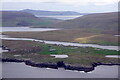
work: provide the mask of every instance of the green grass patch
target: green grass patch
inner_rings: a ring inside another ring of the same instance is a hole
[[[31,18],[27,19],[29,18],[26,18],[23,20],[33,25],[37,25],[35,26],[40,25],[46,26],[44,25],[53,24],[51,22],[46,20],[47,21],[41,21],[34,18],[33,19]]]
[[[37,53],[40,54],[50,54],[48,55],[53,54],[72,54],[70,53],[75,54],[75,53],[84,54],[92,54],[90,55],[94,54],[105,55],[120,55],[120,51],[113,50],[101,49],[93,48],[89,47],[83,48],[84,47],[79,47],[65,46],[60,45],[58,46],[59,45],[54,45],[41,43],[38,45],[41,47],[41,51]],[[52,49],[54,49],[54,51],[49,51]]]
[[[87,47],[74,47],[70,46],[54,45],[41,43],[37,42],[29,41],[30,42],[26,41],[6,41],[8,42],[3,42],[4,46],[5,44],[7,45],[11,45],[8,47],[15,49],[13,48],[17,48],[16,50],[20,51],[18,50],[24,48],[25,48],[29,50],[30,48],[32,49],[34,48],[29,46],[39,47],[37,48],[41,49],[39,51],[34,53],[35,52],[28,53],[30,54],[26,53],[16,52],[12,53],[14,52],[3,53],[2,56],[4,58],[8,58],[25,59],[29,59],[33,61],[38,62],[52,63],[60,61],[64,61],[67,64],[76,65],[80,66],[83,65],[90,66],[91,63],[95,62],[112,63],[119,63],[118,60],[119,59],[113,58],[108,58],[104,56],[107,55],[118,55],[116,54],[120,55],[119,51],[111,50],[107,50],[95,48]],[[64,54],[68,55],[68,58],[56,58],[52,56],[49,55],[52,54]],[[50,49],[55,49],[55,51],[50,51]],[[20,56],[13,56],[15,55],[22,55]],[[23,47],[23,44],[27,44],[25,45]]]
[[[93,53],[106,55],[120,55],[120,51],[110,50],[93,50]]]
[[[102,42],[98,42],[97,44],[102,45],[109,45],[116,46],[120,46],[120,43],[114,42],[101,41]]]
[[[74,49],[70,48],[72,47],[67,47],[54,45],[45,44],[41,44],[38,46],[40,46],[42,50],[38,53],[41,54],[66,54],[70,52],[74,52],[78,50]],[[54,51],[50,51],[53,49],[54,49]]]

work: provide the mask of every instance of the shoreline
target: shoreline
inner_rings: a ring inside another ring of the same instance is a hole
[[[55,69],[62,68],[66,70],[72,70],[73,71],[74,70],[79,71],[83,71],[87,73],[88,72],[90,72],[96,69],[94,68],[101,65],[111,66],[116,65],[120,65],[120,63],[103,63],[99,62],[95,63],[91,63],[91,67],[87,67],[79,66],[80,67],[77,66],[67,65],[62,61],[61,61],[54,63],[39,63],[33,62],[29,60],[23,60],[13,59],[7,58],[4,58],[0,59],[0,61],[5,62],[14,62],[19,63],[24,62],[25,64],[26,65],[34,67],[45,68],[50,68]]]
[[[63,41],[58,41],[58,40],[46,40],[46,39],[38,39],[38,38],[22,37],[20,36],[20,37],[18,36],[17,37],[11,37],[8,34],[7,35],[6,34],[4,35],[4,34],[2,34],[3,36],[9,36],[9,37],[5,37],[5,38],[26,38],[26,39],[33,39],[34,42],[35,40],[40,40],[44,42],[44,41],[64,42],[64,43],[76,43],[76,44],[83,44],[84,45],[84,44],[93,44],[93,45],[99,45],[99,46],[118,46],[119,47],[120,46],[119,43],[117,45],[110,45],[110,44],[91,43],[91,42],[88,42],[88,43],[81,43],[76,41],[64,41],[64,40]],[[19,33],[19,31],[16,32],[12,32],[12,33]],[[7,39],[1,38],[1,39],[6,40]],[[36,31],[36,32],[39,32],[39,31]],[[9,32],[6,32],[9,33]],[[24,32],[24,31],[23,31]],[[31,31],[32,32],[32,31]],[[10,32],[11,33],[11,32]]]
[[[67,46],[80,47],[88,47],[97,48],[110,50],[114,50],[119,51],[119,47],[118,49],[119,46],[109,46],[111,45],[108,46],[95,44],[86,44],[73,42],[66,42],[56,41],[42,40],[31,38],[0,38],[3,40],[16,40],[14,41],[19,40],[32,41],[46,43],[46,44],[59,45]]]

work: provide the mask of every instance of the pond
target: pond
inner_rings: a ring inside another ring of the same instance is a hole
[[[107,55],[104,57],[113,58],[120,58],[120,55]]]
[[[113,36],[119,37],[120,35],[115,35]]]
[[[49,56],[54,56],[56,58],[68,58],[68,55],[51,55]]]

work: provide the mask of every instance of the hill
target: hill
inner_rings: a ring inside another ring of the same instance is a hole
[[[118,29],[118,13],[117,12],[114,12],[110,13],[99,13],[93,14],[85,15],[81,17],[79,17],[75,19],[69,20],[64,21],[53,25],[49,25],[49,27],[65,28],[77,28],[88,29],[92,29],[107,30],[112,30],[113,32],[113,30],[117,31]]]
[[[85,15],[81,17],[77,17],[79,18],[64,21],[56,19],[43,17],[39,17],[39,18],[34,16],[33,14],[25,12],[17,11],[3,11],[2,14],[2,22],[3,26],[26,26],[41,27],[47,27],[62,28],[67,28],[67,29],[71,28],[69,29],[73,28],[73,29],[77,28],[84,29],[89,29],[87,30],[92,29],[90,30],[94,29],[93,30],[95,29],[104,31],[107,30],[108,32],[108,29],[110,33],[110,31],[113,32],[118,31],[118,14],[117,12],[105,13],[101,13],[91,14]]]
[[[65,15],[84,15],[82,14],[77,12],[71,11],[50,11],[38,10],[25,9],[20,11],[25,12],[31,13],[35,15],[48,15],[46,16],[51,15],[62,15],[60,16]]]
[[[26,12],[14,11],[2,11],[0,12],[2,15],[2,19],[1,17],[2,21],[2,26],[12,27],[13,26],[37,26],[42,27],[46,26],[50,24],[56,23],[62,21],[60,20],[51,18],[47,18],[39,17],[40,18],[33,16],[35,15]]]

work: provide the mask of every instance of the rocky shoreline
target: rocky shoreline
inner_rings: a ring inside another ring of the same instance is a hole
[[[15,62],[19,63],[24,62],[26,65],[34,67],[45,68],[50,68],[54,69],[63,68],[66,70],[75,70],[79,71],[90,72],[96,69],[94,68],[101,65],[113,66],[111,65],[120,65],[120,63],[117,64],[113,63],[107,63],[109,64],[99,62],[97,63],[93,63],[92,62],[91,67],[86,67],[78,66],[80,67],[75,66],[67,65],[62,61],[60,61],[56,63],[36,63],[29,60],[23,60],[13,59],[7,58],[4,58],[0,59],[0,61],[5,62]]]

